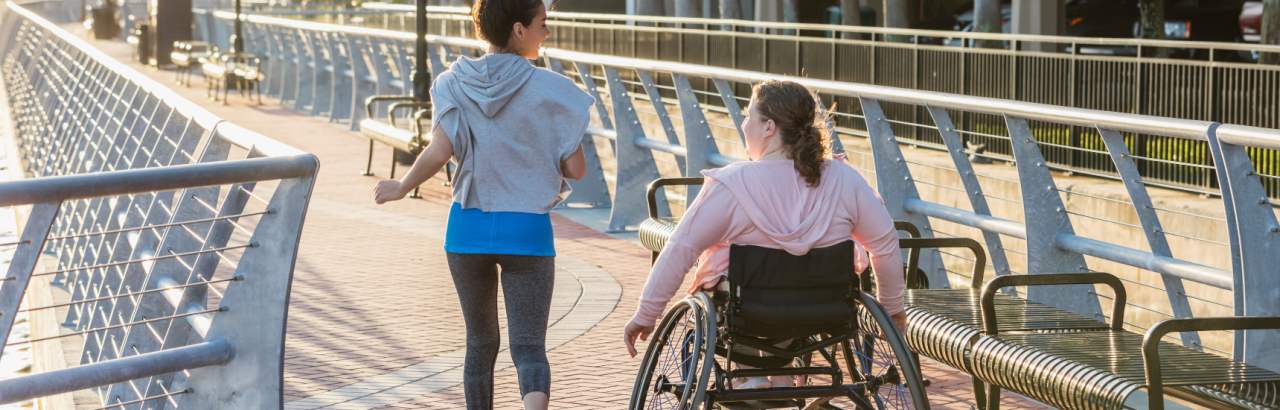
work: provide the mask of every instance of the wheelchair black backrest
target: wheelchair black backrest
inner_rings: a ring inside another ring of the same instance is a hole
[[[783,250],[746,245],[731,246],[728,277],[730,285],[730,307],[727,315],[732,331],[757,337],[783,339],[808,336],[820,333],[836,333],[850,328],[854,322],[854,295],[857,278],[854,268],[854,241],[846,241],[829,247],[813,249],[805,255],[793,255]]]

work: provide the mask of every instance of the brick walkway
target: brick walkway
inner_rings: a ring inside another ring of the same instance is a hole
[[[454,369],[464,346],[464,327],[442,248],[443,227],[450,203],[448,190],[439,178],[424,185],[423,199],[411,199],[380,206],[372,203],[372,185],[387,174],[391,150],[380,145],[374,155],[376,178],[357,175],[364,167],[366,140],[342,125],[303,115],[271,101],[260,107],[233,96],[229,107],[207,100],[198,79],[195,88],[174,87],[180,94],[225,119],[318,156],[322,162],[294,276],[287,340],[285,382],[287,409],[330,408],[462,408],[464,400]],[[559,257],[554,318],[565,318],[552,328],[549,355],[553,371],[552,397],[555,408],[624,408],[640,360],[627,357],[620,337],[648,273],[649,253],[635,244],[608,236],[559,215],[552,215]],[[967,409],[973,403],[967,374],[927,361],[924,374],[934,381],[929,393],[934,409]],[[495,397],[499,408],[519,408],[519,395],[514,367],[497,372]],[[97,42],[100,49],[128,64],[129,49],[123,42]],[[134,68],[165,84],[172,84],[173,72],[155,71],[130,62]],[[1006,408],[1040,407],[1006,394]]]

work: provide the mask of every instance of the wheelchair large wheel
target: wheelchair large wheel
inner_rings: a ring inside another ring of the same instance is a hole
[[[904,409],[927,410],[929,405],[920,369],[907,346],[905,339],[897,329],[888,313],[871,294],[860,292],[860,303],[858,311],[858,330],[849,342],[841,344],[842,355],[854,379],[858,381],[870,381],[873,386],[865,392],[865,398],[875,409]]]
[[[711,299],[700,293],[680,301],[670,309],[652,335],[634,386],[629,408],[633,410],[652,409],[688,410],[700,408],[704,400],[708,379],[713,367],[716,326],[714,307]]]

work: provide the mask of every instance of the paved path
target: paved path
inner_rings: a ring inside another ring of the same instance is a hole
[[[290,110],[271,100],[262,107],[233,96],[228,107],[208,100],[198,79],[195,88],[174,87],[181,95],[232,122],[317,155],[322,162],[295,270],[286,346],[285,389],[287,409],[458,408],[464,406],[459,369],[465,346],[461,313],[442,250],[443,229],[450,203],[448,191],[439,178],[424,185],[423,199],[411,199],[380,206],[372,204],[372,185],[387,174],[391,150],[380,145],[374,156],[376,178],[357,175],[364,167],[366,140],[341,125]],[[555,295],[548,346],[553,373],[552,397],[555,408],[624,408],[640,360],[627,357],[621,342],[621,329],[632,313],[648,271],[649,253],[634,243],[611,237],[559,215],[552,215],[558,254]],[[967,375],[935,363],[925,362],[925,374],[935,382],[929,393],[934,408],[968,409],[972,402]],[[498,408],[519,408],[519,396],[515,371],[505,353],[499,357],[495,396]],[[96,42],[100,49],[128,63],[129,51],[123,42]],[[162,83],[172,84],[173,72],[155,71],[130,62],[133,67]],[[1006,395],[1006,408],[1039,407]]]

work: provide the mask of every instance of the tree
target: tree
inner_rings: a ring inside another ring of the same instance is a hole
[[[906,0],[884,0],[883,12],[884,16],[883,20],[885,28],[909,28],[909,9]],[[887,40],[894,42],[907,42],[911,41],[910,36],[902,35],[890,35]]]
[[[703,17],[702,12],[701,0],[676,0],[676,17],[693,18],[699,18]]]
[[[666,16],[665,7],[665,1],[661,0],[636,0],[636,15],[659,16]]]
[[[860,26],[861,24],[860,20],[861,4],[860,0],[841,0],[841,24],[848,26]],[[843,34],[843,38],[848,39],[861,37],[856,33],[844,32]]]
[[[728,19],[739,20],[743,19],[742,4],[739,0],[720,0],[720,14],[723,19]]]
[[[1140,22],[1140,38],[1145,39],[1153,39],[1162,40],[1166,39],[1165,33],[1164,6],[1164,0],[1142,0],[1140,4],[1141,21]],[[1155,57],[1164,58],[1168,58],[1168,48],[1161,47],[1157,49]]]
[[[975,0],[974,23],[975,28],[974,32],[981,33],[1003,33],[1003,21],[1001,10],[1001,6],[999,0]],[[974,47],[987,48],[1003,48],[1002,42],[993,40],[977,40]]]
[[[1266,45],[1280,45],[1280,0],[1264,0],[1261,24],[1261,36],[1260,43]],[[1280,53],[1261,53],[1259,63],[1274,65],[1280,65]]]

